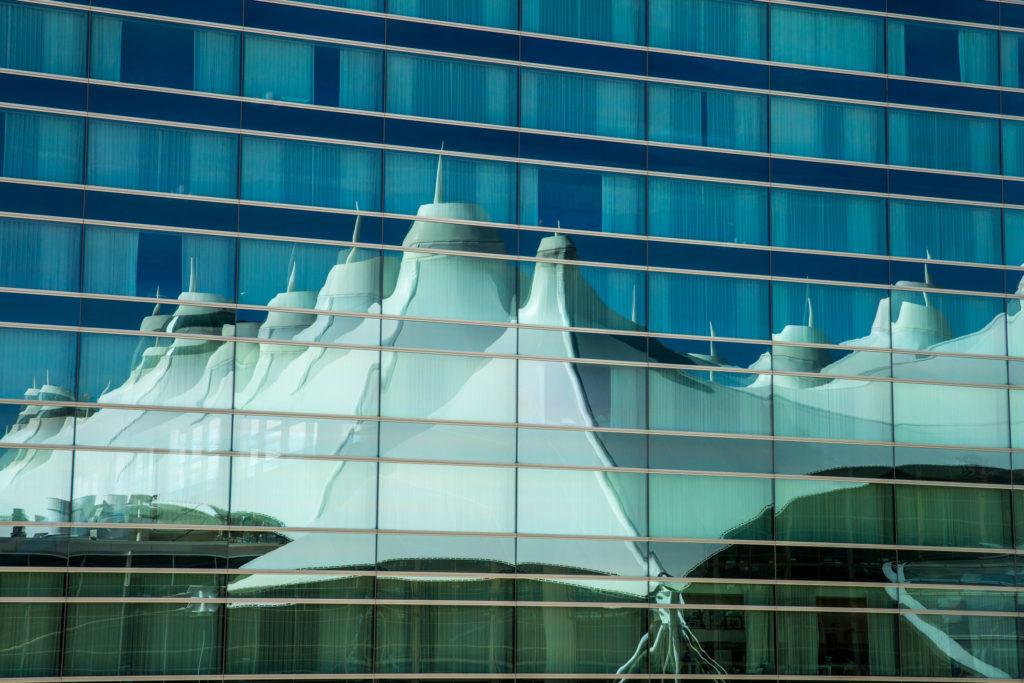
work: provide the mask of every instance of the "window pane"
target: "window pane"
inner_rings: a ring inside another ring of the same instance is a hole
[[[85,76],[86,14],[43,6],[7,1],[0,3],[0,45],[6,46],[0,53],[0,67],[73,76]]]
[[[886,254],[886,229],[885,200],[878,198],[781,189],[773,189],[771,193],[772,223],[772,242],[777,246],[874,254]]]
[[[1020,177],[1024,175],[1024,124],[1011,120],[1002,120],[1002,129],[1003,172],[1007,175]]]
[[[500,162],[399,152],[386,152],[385,157],[385,187],[384,208],[385,212],[429,216],[432,199],[434,213],[438,210],[437,204],[446,204],[450,211],[460,211],[466,215],[452,216],[456,218],[515,223],[516,169],[514,165]],[[435,196],[439,170],[442,196]]]
[[[381,408],[382,415],[394,417],[469,420],[491,422],[513,422],[515,418],[515,361],[507,359],[384,352],[381,360],[388,377],[382,385]]]
[[[903,674],[908,676],[1016,678],[1019,670],[1018,647],[1020,640],[1017,631],[1020,620],[994,616],[917,614],[900,617],[900,637]]]
[[[1008,444],[1007,394],[1005,390],[982,388],[902,383],[893,385],[895,440],[899,442],[1005,448]]]
[[[650,374],[650,428],[718,433],[767,434],[771,431],[770,405],[771,385],[769,376],[729,372],[703,372],[668,370],[652,370]]]
[[[1024,36],[1013,32],[1001,32],[999,36],[1000,50],[1000,66],[1002,86],[1018,88],[1024,84],[1022,68],[1024,64],[1024,51],[1022,51]]]
[[[389,13],[431,19],[512,29],[518,28],[518,8],[516,0],[389,0],[388,9]]]
[[[639,81],[590,76],[559,72],[524,69],[521,74],[521,123],[522,127],[586,134],[638,139],[644,136],[644,84]]]
[[[382,605],[376,609],[376,671],[387,673],[506,673],[512,671],[513,610],[508,607],[409,605]]]
[[[380,463],[379,509],[376,527],[383,529],[507,533],[515,532],[515,470],[511,468],[479,467],[401,463]]]
[[[653,141],[731,149],[763,151],[767,148],[767,131],[766,96],[760,95],[651,83],[648,87],[648,137]]]
[[[68,116],[59,116],[18,111],[0,110],[2,157],[0,161],[0,172],[3,176],[47,181],[76,183],[81,182],[84,131],[82,119]]]
[[[890,243],[891,253],[896,256],[990,263],[999,263],[1001,248],[1000,214],[997,209],[892,199],[890,203]]]
[[[889,73],[924,78],[987,84],[996,84],[998,71],[997,54],[997,33],[993,31],[932,23],[924,23],[890,20],[888,24],[888,51]]]
[[[785,541],[884,544],[892,543],[893,534],[892,487],[888,485],[848,482],[779,479],[775,481],[775,510],[776,538]]]
[[[764,340],[768,334],[768,286],[765,281],[757,280],[651,272],[649,276],[650,296],[650,327],[652,331],[676,334],[711,335]]]
[[[357,207],[374,212],[380,205],[380,152],[376,150],[336,145],[299,142],[245,136],[243,140],[242,198],[269,202],[353,209]]]
[[[230,94],[238,94],[239,36],[234,32],[192,28],[183,25],[124,19],[97,13],[92,19],[91,76],[99,79],[165,87]],[[175,59],[166,59],[172,53]]]
[[[752,0],[650,0],[650,44],[654,47],[758,59],[766,57],[766,4]]]
[[[607,365],[530,361],[522,360],[519,364],[519,407],[518,418],[521,422],[535,424],[636,428],[643,428],[645,421],[645,374],[642,368]]]
[[[237,138],[233,135],[175,128],[137,125],[92,119],[90,123],[88,180],[89,184],[163,192],[220,197],[236,197],[237,169]]]
[[[759,478],[651,474],[650,479],[650,494],[651,536],[708,539],[732,539],[765,540],[771,538],[772,480]],[[721,506],[722,499],[732,501],[729,506]]]
[[[772,97],[771,104],[772,151],[781,154],[878,163],[885,161],[884,109],[877,107],[778,97]]]
[[[851,675],[894,675],[897,671],[897,655],[895,643],[895,616],[890,614],[870,614],[823,611],[819,612],[783,612],[776,615],[780,653],[779,672],[783,674],[816,676]],[[822,607],[829,606],[826,600]]]
[[[645,5],[643,0],[522,0],[522,30],[530,32],[555,34],[573,37],[622,43],[641,44],[645,42]]]
[[[710,675],[733,674],[770,674],[774,672],[774,619],[765,612],[687,609],[683,610],[651,610],[652,646],[650,653],[652,671],[670,675],[676,672],[676,656],[682,662],[681,671],[690,674]],[[673,652],[672,641],[678,638],[679,652]],[[690,602],[688,594],[684,599]]]
[[[890,163],[902,166],[913,166],[985,173],[999,173],[999,123],[993,119],[897,109],[889,109],[889,146]]]
[[[1011,502],[1008,490],[975,488],[896,485],[897,542],[903,545],[921,545],[963,547],[1012,547]]]
[[[393,113],[503,125],[516,125],[516,68],[506,66],[389,52],[387,56],[387,109]]]
[[[884,70],[883,36],[885,27],[881,18],[849,13],[821,11],[782,6],[771,6],[771,60],[842,69],[875,72]]]
[[[767,240],[767,189],[759,187],[653,177],[648,177],[648,228],[651,235],[750,244],[765,244]]]
[[[78,290],[79,247],[81,227],[76,224],[0,218],[0,254],[17,254],[18,258],[0,258],[0,286],[52,290],[74,291]]]
[[[639,234],[643,232],[645,209],[644,176],[554,167],[520,165],[520,222],[527,225],[557,226],[597,231]]]
[[[638,664],[633,660],[636,652],[643,654],[642,644],[648,631],[647,611],[642,609],[571,607],[519,607],[516,613],[516,671],[523,673],[595,673],[614,674],[625,665],[642,666],[643,660]]]
[[[646,476],[642,474],[599,471],[580,471],[547,469],[519,468],[517,483],[517,531],[524,533],[575,535],[602,535],[624,537],[645,536],[647,531],[646,512]]]
[[[523,297],[523,307],[520,311],[520,321],[538,325],[600,329],[639,330],[644,328],[645,277],[643,271],[559,264],[521,262],[520,267],[520,291]],[[554,346],[547,345],[550,350],[542,355],[565,356],[564,337],[559,333]],[[534,331],[520,332],[521,344],[527,343]],[[550,257],[546,250],[541,250],[539,256]],[[540,337],[535,336],[538,345],[545,346]],[[557,237],[552,237],[549,242],[556,242]]]

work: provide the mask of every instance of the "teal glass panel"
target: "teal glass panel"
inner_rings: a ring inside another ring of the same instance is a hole
[[[769,325],[768,314],[768,287],[766,281],[652,272],[649,274],[651,331],[678,334],[708,335],[754,339],[763,339],[767,337]]]
[[[646,512],[646,476],[637,473],[519,468],[517,482],[517,531],[523,533],[615,536],[628,538],[645,536],[647,531]],[[558,563],[570,562],[571,558],[562,555]],[[588,446],[584,436],[580,441],[580,448]]]
[[[528,165],[522,164],[520,168],[519,185],[519,222],[526,225],[538,225],[617,233],[638,234],[643,233],[645,213],[645,185],[643,176],[610,172]],[[575,250],[570,238],[563,238],[562,244],[551,244],[552,257],[571,258]]]
[[[383,11],[384,7],[384,0],[307,0],[312,4],[316,4],[335,7],[367,11]]]
[[[900,642],[902,673],[908,676],[1000,678],[1017,678],[1019,669],[1018,646],[1018,619],[996,616],[912,614],[900,617]]]
[[[763,478],[651,474],[650,479],[650,496],[651,536],[708,539],[770,540],[772,533],[772,480]],[[726,509],[720,503],[723,500],[732,501]]]
[[[268,305],[321,310],[342,310],[331,306],[329,296],[319,296],[335,266],[342,265],[343,272],[348,263],[351,248],[271,240],[243,239],[238,241],[238,280],[239,302],[263,306]],[[296,314],[295,318],[282,316],[280,320],[268,320],[263,326],[263,334],[271,338],[290,337],[314,322],[313,317]],[[368,255],[377,253],[366,249]],[[357,249],[355,257],[361,253]]]
[[[18,254],[18,259],[8,258],[0,260],[0,286],[49,290],[74,291],[78,289],[79,249],[81,228],[78,224],[2,218],[0,222],[0,253]]]
[[[774,340],[784,342],[888,348],[889,324],[883,310],[887,299],[886,290],[783,282],[773,282],[772,287],[772,335]],[[858,361],[852,358],[838,363],[827,371],[836,374],[874,374],[888,376],[888,369],[874,366],[852,368],[858,362],[879,363],[881,356]],[[818,362],[808,356],[808,371],[825,371],[820,365],[822,356],[817,354]],[[884,314],[877,320],[880,309]]]
[[[643,646],[648,629],[646,610],[640,609],[585,607],[519,607],[516,613],[515,628],[516,658],[515,665],[517,673],[544,674],[567,673],[595,673],[614,674],[621,671],[646,670],[646,650]]]
[[[818,612],[781,612],[776,615],[779,647],[779,674],[814,676],[867,675],[874,676],[895,675],[897,671],[896,617],[891,614],[845,613],[825,610]],[[830,606],[826,600],[821,607]]]
[[[382,529],[437,531],[507,533],[516,531],[515,496],[516,479],[515,470],[511,468],[453,466],[404,463],[381,463],[379,471],[379,507],[376,526]]]
[[[659,142],[754,151],[765,151],[767,147],[767,98],[763,95],[651,83],[648,87],[648,139]]]
[[[773,385],[773,415],[775,432],[779,435],[798,437],[887,441],[892,439],[892,414],[891,383],[876,380],[832,379],[790,375],[775,375]],[[813,364],[816,349],[776,346],[773,350],[773,363],[778,371],[793,371],[804,365],[810,355]],[[888,361],[888,355],[859,352],[857,360],[879,365]],[[844,367],[844,358],[821,371],[838,373],[855,370],[854,363]]]
[[[800,607],[818,607],[894,609],[899,605],[894,591],[887,588],[870,588],[831,584],[833,585],[777,585],[776,590],[776,601],[779,606]]]
[[[999,264],[1001,260],[1001,231],[999,210],[990,208],[892,199],[890,203],[890,248],[892,255],[909,257]]]
[[[770,674],[774,672],[774,624],[772,616],[763,612],[720,610],[662,610],[651,610],[652,645],[648,653],[653,673],[673,674],[677,670],[690,674],[710,675],[733,674]],[[680,643],[673,649],[674,642]]]
[[[429,214],[431,204],[448,203],[475,205],[466,209],[469,213],[459,218],[511,223],[515,223],[516,169],[514,165],[502,162],[450,157],[400,152],[385,152],[385,173],[384,208],[386,212],[413,215],[420,213]],[[436,197],[439,168],[442,196]]]
[[[1001,82],[1002,86],[1018,88],[1024,85],[1022,78],[1022,69],[1024,53],[1022,49],[1024,41],[1024,35],[1013,32],[1000,32],[999,36],[1000,54],[1000,66]]]
[[[274,38],[250,34],[246,38],[246,51],[243,84],[245,96],[280,101],[380,111],[383,92],[381,85],[383,70],[383,60],[381,51],[360,48],[331,46],[302,41]]]
[[[761,187],[654,177],[648,179],[648,230],[652,236],[683,238],[745,244],[767,244],[768,227],[767,189]]]
[[[69,522],[67,502],[71,494],[72,454],[70,450],[58,450],[53,447],[71,443],[72,409],[50,406],[43,408],[17,406],[11,418],[12,426],[4,425],[3,441],[19,443],[45,442],[50,447],[5,448],[0,451],[0,507],[9,523],[16,524],[10,532],[15,539],[23,531],[34,536],[40,529],[18,529],[17,522]],[[46,432],[54,421],[67,427],[61,436],[56,438]]]
[[[913,77],[994,85],[998,82],[999,57],[997,49],[998,35],[996,31],[963,26],[893,20],[888,21],[888,73]]]
[[[0,53],[0,67],[72,76],[85,76],[86,33],[87,17],[85,13],[65,10],[47,6],[5,1],[0,4],[0,45],[6,46]]]
[[[508,607],[401,605],[385,605],[377,607],[374,646],[377,672],[389,673],[506,673],[512,670],[513,648],[513,610]]]
[[[390,52],[387,56],[387,110],[392,113],[502,125],[515,125],[517,106],[517,73],[515,68],[509,66]]]
[[[36,180],[73,183],[81,182],[84,148],[84,131],[83,120],[79,118],[21,111],[0,110],[0,124],[2,128],[2,157],[0,161],[0,172],[3,176]]]
[[[780,154],[863,162],[881,163],[885,161],[885,110],[878,107],[772,96],[770,128],[772,132],[771,151]]]
[[[58,603],[9,603],[0,605],[0,635],[5,645],[0,651],[0,674],[6,677],[47,677],[59,675],[60,659],[62,615],[63,604]]]
[[[220,669],[221,633],[221,606],[207,603],[183,603],[177,604],[77,604],[68,606],[66,620],[67,639],[64,644],[63,670],[69,675],[82,676],[108,675],[112,672],[122,675],[149,675],[214,674]]]
[[[381,360],[383,371],[388,376],[382,383],[381,414],[390,417],[466,420],[486,422],[515,422],[515,361],[509,359],[415,353],[383,352]]]
[[[524,303],[519,317],[523,322],[561,327],[574,327],[633,331],[644,329],[645,276],[642,271],[560,264],[523,262],[519,264],[520,279],[519,288]],[[545,345],[538,338],[538,351],[545,349],[540,355],[566,356],[563,335],[558,335],[559,339],[549,339]],[[557,299],[557,306],[551,306],[552,299]]]
[[[885,200],[880,198],[783,189],[772,189],[771,194],[772,241],[775,246],[873,254],[886,254],[886,223]]]
[[[1006,344],[1004,337],[1004,301],[998,298],[893,290],[891,298],[892,348],[917,350],[930,349],[999,355],[1005,354]],[[896,284],[914,287],[930,287],[935,283],[924,263],[924,282],[901,282]]]
[[[650,45],[654,47],[748,58],[761,59],[766,58],[766,47],[767,5],[753,0],[649,0]]]
[[[771,430],[771,385],[770,376],[731,372],[705,372],[653,369],[649,376],[650,428],[684,431],[747,434],[769,434]]]
[[[90,71],[91,77],[105,80],[226,94],[238,94],[240,55],[240,36],[235,32],[197,28],[176,24],[126,19],[111,15],[97,14],[92,17]],[[166,60],[167,53],[174,53],[176,59]]]
[[[771,27],[771,60],[839,69],[873,72],[885,71],[884,40],[884,23],[882,18],[852,13],[823,11],[786,6],[772,6],[770,15]]]
[[[1021,122],[1005,119],[1002,123],[1002,144],[1003,174],[1018,177],[1024,176],[1024,126]]]
[[[1024,266],[1024,211],[1005,209],[1003,213],[1004,217],[1004,228],[1005,250],[1004,260],[1006,265],[1017,267]],[[1018,281],[1024,274],[1019,271],[1012,271],[1007,274],[1008,280],[1008,285],[1018,285]]]
[[[518,24],[518,3],[514,0],[389,0],[387,7],[389,13],[445,21],[487,26],[508,29],[516,29]]]
[[[644,84],[640,81],[601,77],[554,71],[524,69],[521,73],[520,125],[529,128],[595,135],[640,139],[644,137]]]
[[[522,31],[546,33],[586,39],[635,44],[645,44],[646,7],[644,0],[522,0]]]
[[[268,202],[352,209],[357,206],[368,211],[377,210],[380,205],[380,150],[335,145],[281,140],[257,137],[244,137],[242,148],[242,198]]]
[[[235,197],[237,182],[237,138],[233,135],[175,128],[128,124],[112,121],[92,120],[89,129],[89,160],[87,176],[90,184],[110,187],[218,197]]]
[[[893,498],[892,487],[888,485],[818,480],[796,480],[780,479],[775,481],[775,518],[776,538],[783,541],[884,544],[893,543]]]
[[[899,166],[908,166],[985,173],[999,173],[999,124],[995,119],[899,109],[890,109],[888,122],[889,148],[889,163]]]
[[[1011,505],[1009,491],[997,489],[927,486],[896,485],[897,542],[903,545],[919,545],[998,548],[1012,546]]]
[[[920,384],[898,382],[893,384],[894,436],[897,442],[1003,448],[1009,446],[1007,394],[1005,390],[998,389]]]
[[[239,674],[284,673],[359,673],[370,671],[372,632],[372,607],[364,605],[309,604],[235,604],[227,607],[226,672]]]

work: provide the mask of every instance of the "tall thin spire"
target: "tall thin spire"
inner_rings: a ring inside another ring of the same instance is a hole
[[[929,248],[926,248],[926,260],[924,264],[924,283],[926,287],[931,287],[933,284],[932,278],[930,273],[928,261],[932,259]],[[921,294],[923,294],[924,306],[929,307],[930,305],[929,296],[927,290]]]
[[[361,228],[362,216],[358,202],[356,202],[355,209],[357,212],[353,227],[353,231],[351,241],[356,244],[359,241]],[[358,249],[354,244],[347,254],[346,263],[351,263],[355,261]]]
[[[806,297],[806,325],[809,329],[814,327],[814,312],[812,300],[809,294]]]
[[[440,204],[444,202],[443,165],[443,160],[444,142],[442,141],[440,150],[442,153],[438,155],[438,160],[435,181],[435,187],[433,203]]]
[[[161,308],[161,302],[159,301],[161,293],[159,284],[156,289],[155,298],[158,300],[154,306],[152,313],[152,315],[159,315]]]
[[[189,263],[189,279],[188,292],[193,293],[197,291],[197,276],[195,258],[190,256]]]
[[[631,309],[630,320],[634,325],[637,324],[638,318],[638,301],[636,284],[634,283],[632,287],[631,298]]]
[[[291,259],[286,291],[289,292],[294,292],[296,287],[296,262],[294,257]]]
[[[709,333],[709,358],[716,358],[715,333],[714,327],[713,325],[713,321],[709,319],[708,321]]]

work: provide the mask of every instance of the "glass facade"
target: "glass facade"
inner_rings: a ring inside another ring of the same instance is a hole
[[[1006,0],[111,0],[0,0],[0,678],[15,680],[874,680],[1022,679],[1024,674],[1024,425],[1024,5]]]

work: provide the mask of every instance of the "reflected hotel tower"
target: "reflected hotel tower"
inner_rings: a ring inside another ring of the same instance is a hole
[[[939,683],[1024,682],[1024,136],[1024,0],[0,0],[0,683],[301,683],[305,681]]]

